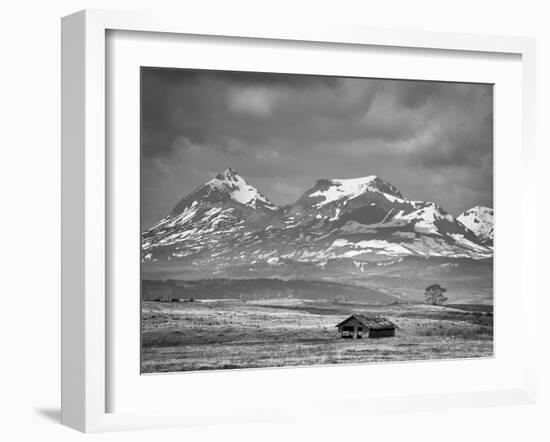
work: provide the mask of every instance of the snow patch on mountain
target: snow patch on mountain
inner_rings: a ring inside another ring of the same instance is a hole
[[[237,202],[250,207],[257,208],[260,206],[273,210],[278,210],[278,208],[265,197],[254,187],[248,184],[234,169],[229,168],[205,184],[206,185],[216,189],[228,192],[232,199]]]
[[[413,253],[410,250],[399,244],[389,242],[385,240],[379,240],[375,239],[371,240],[362,240],[354,243],[344,239],[338,239],[333,242],[330,249],[346,247],[353,249],[344,253],[345,256],[350,257],[363,253],[366,251],[392,255],[409,255]]]
[[[382,193],[386,198],[392,202],[403,200],[402,196],[396,188],[385,182],[375,175],[372,175],[364,177],[351,179],[340,179],[320,180],[321,184],[321,188],[308,196],[323,199],[315,205],[318,209],[331,203],[342,199],[349,200],[353,199],[363,194],[368,191]]]
[[[465,238],[464,235],[460,234],[450,234],[450,236],[454,238],[456,242],[460,244],[461,245],[465,246],[474,250],[483,252],[486,248],[483,246],[476,244],[473,242]]]
[[[368,176],[368,177],[353,179],[332,179],[328,188],[319,190],[311,194],[310,196],[324,198],[324,200],[317,204],[316,207],[321,207],[343,198],[350,199],[354,198],[362,194],[368,189],[369,185],[377,176]]]
[[[483,241],[493,241],[494,229],[494,211],[490,208],[482,206],[476,206],[458,215],[457,220],[468,229],[474,233],[477,237]]]

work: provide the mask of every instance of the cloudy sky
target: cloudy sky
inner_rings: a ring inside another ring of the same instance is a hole
[[[455,215],[477,204],[492,207],[493,155],[493,91],[490,85],[253,73],[143,68],[142,72],[141,187],[141,224],[144,229],[170,212],[181,198],[228,167],[232,167],[277,205],[293,203],[320,178],[351,178],[375,174],[393,184],[409,199],[435,201]]]

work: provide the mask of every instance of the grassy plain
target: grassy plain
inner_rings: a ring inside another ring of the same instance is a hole
[[[493,325],[492,306],[479,304],[455,304],[442,307],[416,303],[375,303],[369,304],[342,302],[331,300],[307,300],[282,298],[257,300],[200,300],[176,303],[147,301],[142,302],[142,373],[149,373],[244,368],[317,365],[458,358],[489,357],[493,355]],[[386,317],[399,327],[394,338],[352,340],[339,338],[335,325],[352,313],[374,314]]]

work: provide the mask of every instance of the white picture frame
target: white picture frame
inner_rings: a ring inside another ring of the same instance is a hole
[[[112,357],[108,340],[111,314],[108,297],[109,277],[108,243],[112,240],[108,222],[110,206],[106,122],[108,111],[106,73],[107,53],[106,36],[108,31],[132,31],[286,41],[376,46],[380,48],[427,49],[446,51],[467,51],[482,57],[486,54],[511,54],[521,58],[521,155],[524,177],[534,169],[535,47],[533,39],[408,31],[393,31],[309,23],[299,26],[283,23],[234,21],[216,22],[200,17],[187,18],[96,10],[87,10],[62,18],[62,350],[62,424],[86,432],[93,432],[206,424],[220,422],[254,421],[334,415],[338,398],[312,399],[310,407],[273,405],[259,409],[249,395],[236,405],[241,412],[210,415],[199,407],[193,416],[174,407],[170,410],[111,411],[107,400],[112,387],[108,373]],[[426,394],[378,396],[376,410],[392,411],[416,408],[444,408],[495,405],[506,403],[533,403],[535,390],[535,339],[526,339],[525,349],[521,354],[522,376],[503,388],[453,392],[430,392]],[[533,317],[536,306],[535,266],[531,262],[536,254],[536,239],[530,236],[525,222],[521,228],[521,300],[518,314],[524,318]],[[521,191],[523,207],[536,207],[536,193]],[[535,336],[535,326],[533,321],[526,321],[524,335]],[[365,404],[354,413],[367,414],[376,408]],[[288,370],[285,377],[299,376],[298,372]],[[248,372],[242,371],[237,375],[246,378]],[[362,396],[347,400],[361,401]]]

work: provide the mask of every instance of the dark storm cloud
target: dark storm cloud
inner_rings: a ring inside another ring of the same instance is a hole
[[[177,148],[174,144],[178,137],[184,136],[194,143],[211,144],[224,148],[224,144],[236,138],[252,143],[262,142],[266,136],[295,123],[295,114],[307,111],[308,107],[317,105],[314,94],[308,100],[291,104],[289,99],[296,93],[308,96],[308,89],[330,91],[336,89],[338,80],[330,77],[309,77],[267,74],[248,74],[229,72],[208,72],[181,70],[142,69],[142,151],[145,156],[158,157],[169,155]],[[279,108],[279,118],[266,121],[262,118],[267,116],[276,104]],[[284,107],[291,109],[286,113],[281,112]],[[276,102],[285,97],[286,103]]]
[[[277,204],[292,203],[321,176],[345,178],[376,174],[397,186],[409,198],[436,201],[454,215],[476,204],[492,205],[492,160],[493,156],[492,87],[488,85],[251,73],[153,69],[144,68],[142,75],[142,225],[148,225],[169,211],[180,198],[226,167],[233,167]]]
[[[410,81],[408,82],[403,82],[395,83],[394,86],[397,99],[400,103],[409,108],[417,108],[425,104],[428,99],[442,92],[443,87],[443,83],[418,81],[414,82]]]

